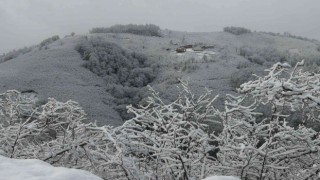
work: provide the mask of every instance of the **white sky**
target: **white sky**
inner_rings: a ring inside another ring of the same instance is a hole
[[[293,34],[320,39],[320,0],[0,0],[0,53],[6,52],[15,48],[19,48],[35,44],[48,37],[57,34],[62,37],[73,32],[79,34],[86,33],[93,27],[109,26],[115,24],[123,24],[134,23],[139,24],[152,23],[158,25],[162,28],[185,31],[221,31],[223,27],[232,25],[245,27],[255,30],[279,32],[289,31]]]

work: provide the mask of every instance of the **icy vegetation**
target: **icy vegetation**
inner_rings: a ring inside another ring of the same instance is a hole
[[[219,110],[213,104],[219,96],[213,96],[212,91],[207,89],[202,95],[197,96],[190,90],[188,82],[181,81],[176,100],[166,103],[155,90],[149,87],[151,95],[144,104],[135,107],[130,105],[126,109],[135,116],[119,127],[103,126],[98,126],[94,123],[83,123],[87,116],[80,106],[75,101],[59,102],[51,98],[43,106],[37,106],[33,99],[16,91],[8,91],[0,96],[1,102],[0,148],[6,157],[21,159],[39,159],[56,166],[70,167],[89,171],[105,179],[203,179],[213,175],[232,176],[242,179],[272,180],[291,179],[317,179],[319,175],[319,167],[320,163],[319,154],[320,144],[318,132],[305,126],[305,122],[319,121],[319,112],[320,74],[301,71],[304,62],[299,62],[292,68],[288,63],[277,63],[267,70],[268,74],[243,84],[239,88],[239,96],[227,95],[224,110]],[[299,112],[302,120],[297,128],[291,127],[287,121],[287,117],[294,112]],[[270,113],[262,119],[258,118],[264,113],[259,110],[258,106],[264,106]],[[211,131],[213,126],[222,126],[221,132]]]
[[[88,172],[81,170],[71,169],[60,167],[54,167],[46,163],[39,160],[29,159],[25,160],[11,159],[6,157],[0,156],[0,179],[9,180],[66,180],[100,180],[102,179]]]

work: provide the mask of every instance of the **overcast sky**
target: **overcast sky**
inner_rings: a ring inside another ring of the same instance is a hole
[[[185,31],[219,31],[226,26],[241,26],[260,31],[265,31],[282,32],[287,31],[297,35],[320,39],[320,0],[0,0],[0,53],[25,46],[33,45],[50,36],[57,34],[63,36],[75,32],[78,34],[86,33],[93,27],[109,26],[115,24],[121,24],[134,23],[139,24],[152,23],[158,25],[162,28]]]

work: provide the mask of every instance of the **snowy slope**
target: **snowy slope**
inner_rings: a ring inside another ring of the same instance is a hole
[[[58,180],[100,180],[102,179],[86,171],[74,169],[70,169],[61,167],[54,167],[42,161],[33,159],[11,159],[6,157],[0,156],[0,180]]]
[[[66,101],[70,99],[79,102],[91,119],[97,120],[101,124],[108,124],[116,126],[122,124],[120,117],[117,112],[112,109],[112,103],[111,96],[106,92],[104,87],[105,85],[102,79],[83,67],[82,66],[83,61],[78,52],[73,49],[79,37],[70,37],[58,41],[50,45],[48,50],[35,50],[34,52],[28,53],[17,58],[0,64],[0,92],[5,92],[6,90],[15,89],[21,91],[32,90],[37,92],[39,98],[43,100],[52,97],[60,101]]]

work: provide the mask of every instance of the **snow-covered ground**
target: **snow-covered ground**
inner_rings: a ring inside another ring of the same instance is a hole
[[[83,170],[63,168],[64,167],[54,167],[42,161],[33,159],[11,159],[6,157],[0,156],[0,179],[3,180],[100,180],[102,179],[88,172]]]
[[[102,179],[94,175],[89,172],[82,170],[74,169],[70,169],[62,167],[54,167],[49,164],[44,162],[40,160],[32,159],[11,159],[0,155],[0,180],[102,180]],[[228,176],[211,176],[202,180],[240,180],[239,178]]]
[[[235,177],[229,176],[210,176],[212,177],[208,177],[202,180],[240,180],[240,179]]]

